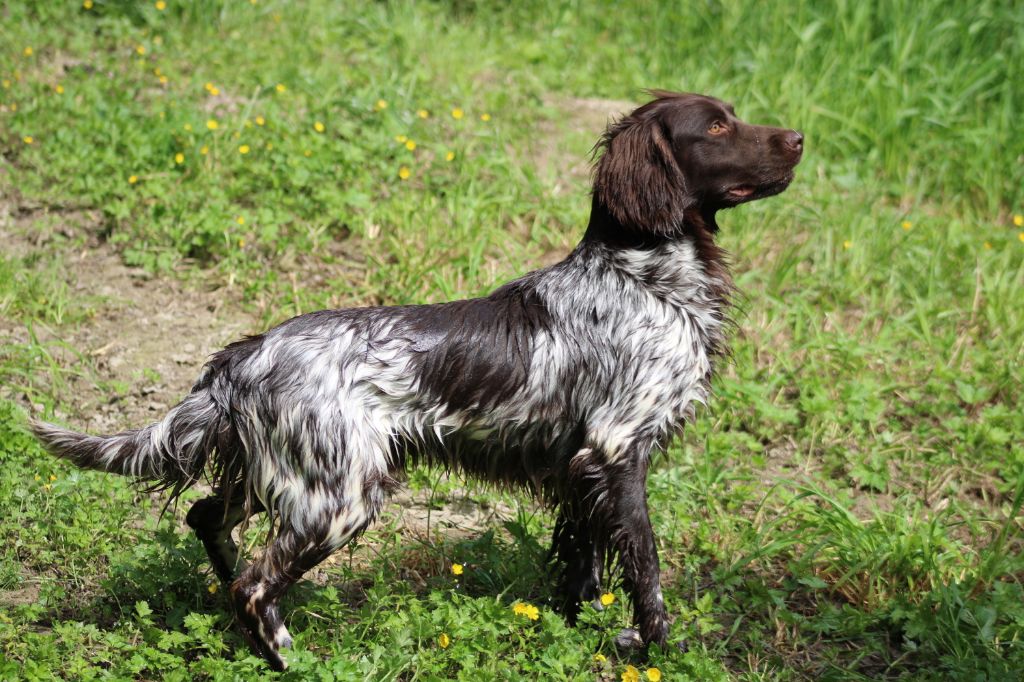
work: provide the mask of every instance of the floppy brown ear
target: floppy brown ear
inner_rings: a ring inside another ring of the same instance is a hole
[[[634,230],[666,234],[676,231],[682,219],[684,210],[694,204],[696,200],[687,190],[686,181],[674,158],[667,136],[656,116],[649,115],[638,119],[634,114],[609,127],[599,147],[604,146],[605,150],[596,167],[594,183],[594,196],[623,226]]]

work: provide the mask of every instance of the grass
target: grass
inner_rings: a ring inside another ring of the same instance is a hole
[[[415,471],[409,482],[438,514],[458,503],[501,509],[504,521],[466,535],[415,531],[391,518],[288,599],[296,645],[287,679],[620,679],[629,665],[691,680],[1018,679],[1024,669],[1021,510],[1023,500],[1024,266],[1023,145],[1024,7],[1008,2],[829,2],[596,5],[568,2],[310,3],[169,1],[165,4],[94,0],[83,4],[8,2],[0,10],[0,230],[11,245],[0,259],[0,677],[30,679],[225,679],[272,676],[237,637],[197,542],[183,530],[183,508],[159,517],[160,501],[115,480],[49,460],[22,431],[26,407],[81,425],[97,411],[81,409],[81,395],[116,395],[115,413],[157,376],[152,366],[109,373],[102,353],[70,343],[110,316],[123,292],[103,293],[79,266],[82,251],[105,250],[148,272],[148,288],[188,287],[255,318],[253,330],[321,306],[434,301],[477,294],[566,252],[581,234],[588,208],[586,175],[572,172],[601,132],[581,97],[641,101],[643,86],[708,92],[730,100],[746,120],[801,128],[807,136],[807,155],[786,195],[723,215],[721,241],[733,254],[741,298],[732,359],[719,373],[711,406],[654,466],[649,487],[675,640],[687,638],[689,653],[653,651],[648,661],[619,657],[608,639],[628,617],[621,600],[571,630],[547,607],[551,582],[540,565],[552,519],[528,500]],[[517,600],[539,606],[537,622],[512,612]]]

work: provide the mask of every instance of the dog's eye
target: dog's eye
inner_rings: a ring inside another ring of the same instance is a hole
[[[720,135],[725,133],[729,130],[720,122],[716,121],[710,125],[708,129],[708,133],[712,135]]]

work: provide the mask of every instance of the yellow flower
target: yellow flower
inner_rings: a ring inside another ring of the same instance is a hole
[[[848,249],[852,248],[853,244],[854,243],[850,240],[845,240],[843,243],[843,247],[844,249]]]
[[[491,117],[489,113],[484,113],[479,117],[482,121],[486,122],[491,120]]]
[[[140,55],[144,55],[146,52],[145,46],[141,45],[141,44],[137,46],[135,51]]]
[[[408,138],[404,135],[399,135],[395,136],[395,141],[399,143],[403,143],[407,141]]]
[[[265,123],[265,118],[261,116],[257,116],[255,119],[255,123],[259,126],[263,126]]]
[[[160,75],[158,79],[161,84],[167,84],[168,82],[168,77],[164,75]]]
[[[457,563],[453,563],[451,566],[451,570],[452,574],[458,576],[464,574],[464,565]]]
[[[33,48],[31,47],[25,47],[23,50],[23,55],[27,57],[28,57],[32,56],[33,52]]]
[[[216,582],[212,582],[208,585],[207,589],[210,594],[215,594],[218,590],[218,585]]]
[[[29,145],[33,144],[34,140],[35,139],[31,136],[24,136],[23,139],[24,144]]]
[[[93,0],[84,0],[82,5],[85,10],[90,10],[93,6]]]
[[[57,480],[57,476],[52,474],[49,476],[49,480],[52,482]]]
[[[451,151],[448,151],[446,155],[446,161],[450,161],[454,160],[455,156],[455,152]]]
[[[992,248],[992,246],[990,242],[986,241],[983,243],[983,247],[987,250],[991,250]]]
[[[54,89],[57,94],[63,94],[64,92],[64,88],[62,85],[58,84],[59,85],[56,85]]]
[[[12,112],[18,111],[18,107],[17,103],[12,103],[8,106]]]
[[[244,155],[249,153],[250,149],[249,145],[244,144],[239,146],[238,151],[239,153]]]
[[[441,633],[438,639],[438,645],[443,649],[447,649],[451,642],[449,635],[445,633]]]
[[[604,655],[600,653],[596,653],[593,657],[594,662],[603,663],[607,660],[605,656]]]
[[[649,668],[646,672],[647,679],[651,682],[660,682],[662,678],[661,671],[657,668]]]
[[[429,112],[425,109],[419,109],[416,113],[419,118],[423,119],[427,119],[429,116]]]
[[[410,140],[409,140],[405,142],[405,146],[407,150],[411,151],[415,150],[417,145],[414,141]]]
[[[159,11],[164,11],[166,8],[166,2],[163,0],[157,0],[157,2],[155,2],[155,8]]]
[[[216,96],[219,95],[220,91],[217,87],[214,87],[209,90],[209,94],[212,96]]]
[[[278,83],[275,87],[276,91],[279,93],[284,93],[287,89],[285,85],[281,83]]]
[[[323,123],[317,120],[314,124],[314,128],[316,132],[320,133],[324,133],[325,127]]]
[[[375,104],[375,108],[378,110],[382,110],[388,108],[388,103],[383,99],[378,99]]]
[[[175,163],[179,165],[184,163],[185,159],[185,157],[183,153],[177,153],[174,158]]]
[[[39,474],[35,474],[34,476],[34,480],[37,481],[41,480],[41,476]]]
[[[216,130],[219,126],[219,122],[215,119],[209,119],[206,124],[207,128],[210,130]]]
[[[273,143],[269,142],[268,141],[265,145],[265,149],[268,150],[268,151],[273,149]]]
[[[245,224],[245,220],[244,216],[239,216],[235,219],[238,225],[243,225]]]
[[[613,593],[608,592],[600,595],[600,603],[604,606],[609,606],[614,603],[616,599]]]
[[[1018,227],[1024,226],[1024,215],[1017,214],[1013,216],[1013,224]]]
[[[4,79],[2,82],[2,87],[5,89],[9,89],[11,86],[11,81],[8,79]]]
[[[238,246],[239,248],[243,248],[245,245],[245,240],[243,239],[239,239],[238,242]]]
[[[401,166],[398,172],[399,177],[403,180],[407,180],[411,176],[411,172],[409,168],[405,166]]]
[[[52,485],[48,483],[43,485],[44,490],[48,491],[51,489]]]
[[[305,149],[303,153],[306,158],[307,156],[307,158],[312,156],[312,151],[308,149]]]
[[[1019,240],[1022,242],[1024,242],[1024,232],[1020,232],[1018,235]]]
[[[192,128],[191,124],[187,123],[183,125],[183,129],[187,132],[191,132]]]
[[[622,682],[640,682],[639,670],[631,665],[627,665],[621,676]]]
[[[204,89],[208,91],[208,92],[211,91],[216,88],[215,87],[212,82],[206,82],[204,85]]]
[[[513,607],[513,612],[517,615],[521,615],[525,616],[530,620],[537,620],[539,617],[539,611],[537,607],[532,605],[518,602]]]
[[[464,117],[464,113],[463,109],[456,107],[451,111],[451,115],[454,119],[459,120]]]
[[[200,152],[201,155],[207,155],[209,151],[209,147],[205,145],[201,147]]]
[[[912,222],[908,220],[904,220],[901,224],[902,229],[906,231],[906,230],[910,230],[912,227]]]
[[[136,184],[138,180],[137,176],[135,175],[131,175],[128,179],[129,184]]]

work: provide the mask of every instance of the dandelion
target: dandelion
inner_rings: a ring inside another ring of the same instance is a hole
[[[256,116],[255,121],[256,125],[260,126],[264,126],[265,125],[265,121],[264,117],[260,116]]]
[[[279,93],[284,93],[287,89],[285,85],[281,83],[279,83],[275,86],[275,90]]]
[[[404,143],[408,140],[407,136],[403,135],[399,135],[395,136],[395,141],[399,143]]]
[[[533,621],[537,620],[539,617],[539,611],[537,607],[533,605],[520,602],[517,602],[513,607],[513,612],[517,615],[522,615]]]
[[[853,247],[853,242],[850,240],[845,240],[843,243],[843,248],[847,250]]]
[[[17,103],[12,103],[8,106],[12,112],[16,112],[18,110],[18,106]]]
[[[63,94],[65,90],[63,86],[59,84],[57,85],[56,85],[54,89],[57,94]]]
[[[307,149],[303,151],[304,156],[308,158],[312,156],[312,151],[308,149]]]
[[[179,165],[183,164],[185,160],[185,157],[183,153],[177,153],[174,158],[175,163]]]
[[[219,125],[218,121],[215,119],[209,119],[206,124],[207,128],[212,131],[218,129]]]
[[[11,86],[11,81],[8,79],[4,79],[2,82],[2,87],[5,89],[9,89]]]
[[[84,0],[82,5],[85,10],[89,10],[92,9],[93,5],[93,0]]]
[[[239,215],[236,219],[237,224],[240,225],[244,225],[246,221],[245,220],[244,216]]]
[[[314,128],[317,133],[323,133],[325,129],[325,127],[323,123],[317,120],[314,124]]]
[[[913,225],[911,221],[907,220],[905,220],[901,222],[901,226],[903,230],[907,231],[911,229]]]
[[[243,155],[247,154],[250,152],[250,148],[248,144],[243,144],[238,147],[238,152]]]
[[[464,573],[464,566],[459,563],[453,563],[451,566],[451,571],[453,575],[459,576]]]
[[[24,143],[24,144],[29,145],[33,144],[35,139],[31,136],[24,136],[22,139]]]
[[[215,88],[214,84],[211,82],[206,82],[204,85],[204,89],[209,92]]]
[[[209,90],[209,94],[212,96],[216,96],[220,94],[220,90],[216,87],[214,87]]]
[[[383,99],[378,99],[375,104],[375,107],[378,111],[386,109],[388,106],[388,102]]]
[[[29,46],[28,46],[23,49],[23,56],[28,57],[32,56],[33,52],[33,48]]]
[[[622,682],[640,682],[639,670],[631,665],[627,665],[621,676]]]
[[[135,50],[137,54],[141,56],[146,54],[146,47],[141,44],[137,46]]]
[[[407,180],[411,176],[411,172],[409,168],[405,166],[401,166],[398,172],[398,175],[401,180]]]
[[[600,653],[596,653],[595,655],[594,653],[593,659],[595,662],[602,663],[606,662],[606,656]]]
[[[211,595],[216,593],[218,590],[218,585],[216,582],[212,582],[207,586],[207,590]]]
[[[456,107],[451,112],[451,116],[457,120],[461,120],[464,116],[464,112],[462,108]]]
[[[646,675],[647,679],[651,682],[660,682],[662,678],[661,671],[657,668],[647,668]]]
[[[49,477],[49,481],[51,481],[52,482],[57,480],[57,476],[51,474]]]
[[[455,152],[451,151],[448,151],[445,157],[446,161],[450,162],[454,160],[455,156]]]
[[[1020,232],[1018,235],[1018,239],[1022,242],[1024,242],[1024,232]]]
[[[485,113],[481,114],[480,119],[482,121],[487,122],[491,120],[491,115],[488,113]]]
[[[200,148],[200,154],[206,156],[209,152],[209,147],[205,145]]]
[[[169,79],[166,75],[160,75],[158,79],[161,84],[165,85],[167,84]]]
[[[604,606],[609,606],[614,603],[616,599],[614,594],[610,592],[606,592],[600,596],[600,603]]]
[[[992,250],[992,246],[990,242],[986,241],[983,244],[984,249],[988,250]]]
[[[1013,216],[1013,224],[1018,227],[1024,226],[1024,215],[1017,214]]]
[[[415,142],[412,140],[408,140],[405,142],[405,146],[407,150],[411,151],[415,150],[417,146]]]
[[[133,185],[137,183],[139,178],[135,175],[131,175],[128,179],[128,183]]]
[[[183,125],[183,129],[187,132],[191,132],[193,128],[192,128],[191,124],[187,123]]]
[[[43,485],[44,490],[48,491],[51,489],[52,485],[48,483]]]
[[[155,4],[155,8],[159,11],[164,11],[166,8],[166,2],[163,0],[158,0]]]
[[[39,474],[35,474],[34,476],[34,480],[37,481],[41,480],[41,476]]]
[[[429,116],[429,112],[425,109],[418,109],[416,113],[417,116],[421,119],[427,119]]]
[[[438,639],[438,645],[443,649],[447,649],[451,642],[449,635],[445,633],[441,633]]]

